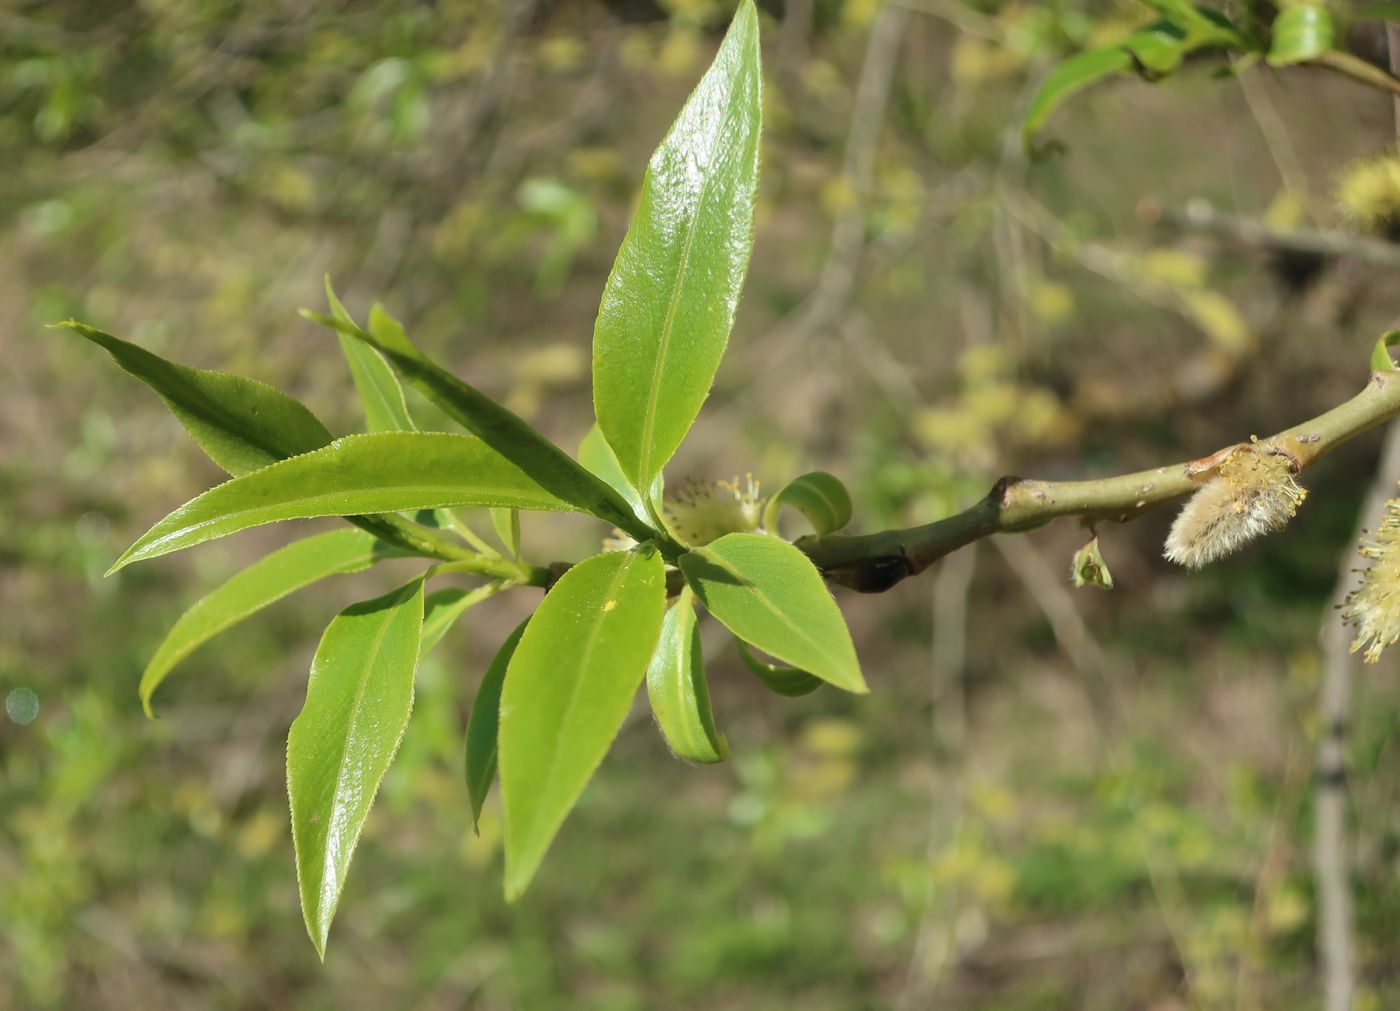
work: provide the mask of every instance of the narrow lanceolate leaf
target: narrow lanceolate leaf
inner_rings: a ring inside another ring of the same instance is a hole
[[[466,611],[499,592],[503,587],[498,583],[490,583],[470,590],[455,588],[447,588],[435,591],[425,598],[421,653],[425,656],[433,649],[452,626]]]
[[[652,711],[666,743],[678,757],[700,763],[716,763],[724,760],[728,753],[727,742],[715,727],[703,665],[703,657],[691,590],[686,587],[664,617],[658,644],[647,671],[647,690]]]
[[[789,543],[765,534],[733,533],[683,555],[678,562],[686,580],[705,607],[736,636],[780,660],[845,690],[862,693],[867,690],[846,624],[817,569],[806,555]]]
[[[361,531],[339,530],[309,537],[282,548],[246,568],[199,600],[177,620],[150,660],[140,680],[139,694],[147,715],[152,715],[151,697],[172,669],[199,646],[233,625],[292,592],[329,575],[357,571],[375,563],[377,540]]]
[[[364,408],[368,432],[397,431],[413,431],[415,427],[408,413],[402,389],[392,370],[376,350],[363,342],[342,332],[338,332],[339,342]],[[336,295],[328,275],[325,280],[327,298],[335,318],[352,327],[356,326],[352,317]]]
[[[519,469],[476,438],[446,433],[394,433],[347,436],[318,451],[280,462],[211,489],[172,512],[143,535],[111,567],[113,572],[135,561],[156,557],[262,524],[292,519],[418,510],[454,506],[499,506],[567,512],[568,505],[548,493]]]
[[[238,376],[176,364],[95,328],[72,320],[61,324],[108,351],[120,367],[149,386],[160,397],[193,438],[214,462],[235,478],[285,458],[317,449],[329,443],[333,436],[309,410],[294,399],[265,384]]]
[[[593,355],[594,404],[599,424],[632,486],[645,490],[677,449],[706,399],[727,343],[750,254],[761,125],[761,78],[757,16],[751,0],[744,0],[714,60],[649,163],[638,210],[623,241],[605,289],[595,328]]]
[[[764,510],[763,525],[771,533],[779,533],[778,523],[783,507],[790,506],[800,513],[812,526],[817,536],[822,537],[841,529],[849,523],[852,515],[852,506],[849,494],[843,483],[831,474],[819,471],[814,471],[793,479],[769,500]]]
[[[525,420],[428,359],[406,338],[401,327],[384,324],[370,333],[333,317],[305,311],[302,315],[369,344],[382,353],[400,375],[448,415],[518,467],[558,499],[622,528],[642,541],[655,534],[639,522],[620,495],[544,437]]]
[[[788,697],[800,697],[812,693],[822,686],[823,682],[809,673],[790,666],[769,663],[756,656],[748,645],[741,640],[736,640],[741,660],[748,669],[774,693]]]
[[[466,738],[465,776],[474,827],[478,824],[487,794],[496,775],[498,756],[498,731],[502,690],[508,666],[529,620],[525,619],[506,639],[491,662],[480,683],[468,723]]]
[[[499,761],[505,819],[506,895],[511,901],[525,890],[559,828],[604,757],[630,709],[656,645],[665,609],[665,577],[660,555],[648,546],[632,551],[598,555],[570,568],[548,594],[529,622],[508,665],[500,706]]]
[[[301,903],[308,933],[323,959],[327,935],[357,842],[383,775],[391,763],[410,717],[423,618],[423,581],[419,579],[391,594],[346,608],[328,625],[313,660],[304,707],[290,728],[287,753],[287,779]]]

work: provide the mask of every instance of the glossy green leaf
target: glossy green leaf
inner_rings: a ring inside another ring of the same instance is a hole
[[[166,516],[133,544],[108,571],[115,571],[130,563],[170,553],[255,526],[282,520],[425,509],[450,506],[498,506],[559,511],[569,509],[509,462],[474,437],[445,433],[394,432],[343,437],[321,450],[286,460],[215,487]]]
[[[757,16],[751,0],[744,0],[714,60],[649,163],[638,209],[623,241],[604,292],[596,324],[593,351],[594,404],[599,425],[632,486],[645,490],[678,448],[707,397],[728,340],[751,249],[761,121],[761,78]]]
[[[1286,66],[1315,58],[1334,48],[1337,41],[1337,27],[1331,11],[1321,3],[1285,7],[1273,23],[1271,44],[1266,59],[1271,66]]]
[[[207,455],[235,478],[283,459],[323,447],[333,439],[330,432],[305,406],[267,384],[233,375],[176,364],[86,324],[71,320],[57,325],[68,328],[108,351],[120,367],[150,387],[163,401]]]
[[[740,657],[746,667],[774,693],[788,697],[800,697],[813,693],[825,683],[811,674],[793,667],[769,663],[756,656],[748,645],[741,640],[736,640]]]
[[[423,619],[423,580],[419,579],[388,595],[346,608],[327,627],[313,660],[303,708],[290,728],[287,751],[287,779],[299,887],[306,926],[318,953],[324,958],[326,939],[358,839],[383,776],[390,764],[409,720]]]
[[[1392,371],[1398,368],[1390,354],[1390,349],[1400,344],[1400,331],[1392,330],[1382,335],[1374,345],[1370,360],[1372,372]]]
[[[727,741],[715,726],[704,669],[701,644],[691,590],[687,586],[666,613],[657,646],[647,671],[646,680],[649,702],[659,728],[670,749],[680,758],[699,763],[722,762],[728,755]]]
[[[545,597],[526,628],[508,666],[500,705],[499,761],[505,819],[506,897],[512,900],[523,893],[564,820],[605,755],[631,707],[657,642],[666,601],[664,569],[659,554],[647,547],[595,556],[570,568]]]
[[[852,505],[848,491],[839,479],[826,472],[814,471],[795,478],[768,500],[763,513],[763,525],[771,533],[778,533],[781,510],[786,506],[796,509],[812,526],[817,536],[825,536],[846,526],[852,518]]]
[[[623,471],[614,453],[595,422],[579,445],[578,458],[581,464],[619,493],[628,503],[641,522],[649,522],[648,509],[640,493],[633,487]],[[660,502],[664,493],[664,478],[659,472],[652,484],[652,501]]]
[[[377,332],[367,333],[332,316],[304,311],[306,317],[368,343],[382,353],[400,375],[448,415],[562,501],[624,529],[639,540],[648,539],[656,534],[639,521],[620,495],[544,437],[526,421],[425,357],[404,335],[401,327],[382,325]]]
[[[518,559],[520,554],[520,540],[521,536],[519,511],[515,509],[496,508],[491,510],[491,519],[497,535],[506,551],[506,557],[513,559]]]
[[[361,340],[350,336],[343,332],[338,332],[337,336],[363,405],[369,432],[400,431],[413,431],[416,427],[409,416],[402,388],[392,370],[378,351]],[[333,290],[329,276],[325,280],[325,290],[333,315],[345,324],[355,327],[354,321]]]
[[[141,677],[138,693],[148,717],[152,715],[151,698],[170,671],[197,647],[233,625],[292,592],[330,575],[357,571],[372,565],[376,558],[378,542],[368,534],[353,530],[340,530],[308,537],[276,551],[242,570],[195,603],[177,620],[153,655]]]
[[[495,582],[468,590],[454,587],[436,590],[425,598],[421,653],[425,655],[433,649],[462,614],[482,601],[500,592],[501,586]]]
[[[814,564],[798,548],[773,536],[751,533],[732,533],[680,557],[679,564],[686,580],[706,608],[738,637],[782,661],[850,692],[868,692],[845,621]]]
[[[502,690],[508,666],[529,621],[528,617],[518,625],[502,645],[488,667],[478,688],[467,727],[466,744],[465,777],[474,826],[478,825],[487,794],[496,775],[498,759],[498,734]]]

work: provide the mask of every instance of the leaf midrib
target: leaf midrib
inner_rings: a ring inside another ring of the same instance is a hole
[[[695,213],[691,216],[669,303],[651,379],[643,427],[638,473],[638,484],[648,486],[643,495],[650,495],[652,444],[660,392],[661,380],[670,351],[675,317],[689,264],[690,255],[710,185],[718,173],[711,171],[706,173],[695,201]],[[728,96],[723,119],[726,123],[732,119],[736,99],[746,82],[744,74]],[[723,144],[721,140],[707,152],[711,162],[717,161]]]
[[[741,580],[744,587],[750,590],[766,611],[776,617],[790,630],[824,656],[830,651],[816,640],[800,626],[796,624],[774,605],[769,597],[750,579],[725,559],[705,549],[697,550],[730,574]],[[788,661],[796,665],[801,666],[800,661]],[[777,656],[777,652],[761,647]]]
[[[367,688],[370,673],[382,650],[387,633],[404,601],[401,593],[391,606],[385,609],[386,618],[376,634],[366,662],[362,669],[350,710],[350,722],[342,741],[332,793],[332,808],[341,792],[341,787],[344,780],[349,748],[348,744],[357,728],[364,694]],[[332,858],[328,847],[324,847],[321,862],[321,879],[318,890],[318,914],[323,912],[322,903],[326,900],[327,862]],[[335,874],[334,894],[330,896],[332,906],[337,899],[342,885],[341,875]],[[331,831],[331,820],[328,816],[323,839],[329,840]],[[344,848],[337,849],[337,853],[353,851],[353,843],[348,851]]]
[[[584,646],[580,653],[581,661],[578,667],[581,675],[574,680],[564,709],[561,714],[560,727],[566,726],[577,702],[593,652],[596,647],[600,629],[606,620],[606,612],[602,611],[600,602],[598,615],[588,631]],[[540,797],[547,797],[552,792],[559,767],[558,758],[560,749],[557,747],[551,751],[549,766],[539,793]],[[630,556],[620,566],[603,598],[604,601],[614,599],[625,576],[637,561],[636,556]],[[537,816],[531,821],[538,822],[538,806],[536,806]]]

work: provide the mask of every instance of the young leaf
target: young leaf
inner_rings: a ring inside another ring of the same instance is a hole
[[[303,315],[372,345],[388,359],[398,373],[448,415],[514,464],[557,498],[627,531],[640,541],[655,537],[656,533],[634,516],[624,498],[561,450],[520,417],[426,358],[405,336],[401,326],[385,324],[372,334],[329,316],[303,311]]]
[[[86,324],[71,320],[56,325],[71,329],[109,352],[120,367],[150,387],[164,402],[206,454],[229,474],[238,477],[283,459],[323,447],[331,441],[332,435],[308,409],[292,398],[263,383],[233,375],[176,364]]]
[[[739,638],[781,660],[845,690],[860,693],[868,692],[846,624],[815,566],[798,548],[773,536],[751,533],[732,533],[680,557],[679,564],[686,580],[706,608]]]
[[[291,726],[287,750],[287,778],[299,888],[306,926],[319,955],[324,958],[326,938],[354,851],[382,777],[390,765],[409,720],[423,619],[423,582],[421,578],[387,595],[346,608],[327,627],[313,660],[303,708]]]
[[[1400,344],[1400,331],[1392,330],[1382,335],[1373,347],[1370,363],[1373,372],[1392,371],[1396,369],[1396,365],[1390,354],[1390,349]]]
[[[520,526],[519,509],[494,508],[490,511],[493,525],[499,539],[506,550],[508,559],[518,559],[520,554]]]
[[[781,510],[785,506],[792,506],[807,519],[820,538],[840,529],[850,522],[852,511],[851,499],[843,483],[832,475],[817,470],[793,479],[768,501],[763,513],[763,525],[771,533],[777,534]]]
[[[677,449],[706,399],[726,346],[751,251],[761,120],[761,78],[757,15],[752,0],[743,1],[713,62],[649,163],[638,210],[624,239],[605,288],[595,328],[593,355],[594,404],[599,425],[632,486],[645,490]]]
[[[581,464],[620,494],[627,502],[640,521],[650,523],[647,506],[639,492],[632,485],[622,470],[612,449],[595,422],[579,445],[578,458]],[[652,501],[660,502],[664,488],[662,475],[658,474],[652,485]]]
[[[686,586],[665,615],[657,647],[647,671],[646,683],[650,705],[664,739],[678,757],[699,763],[722,762],[728,755],[727,741],[715,727],[703,665],[703,657],[691,590]]]
[[[502,587],[497,583],[490,583],[470,590],[455,588],[447,588],[435,591],[425,597],[421,653],[424,657],[432,650],[461,615],[475,605],[499,592]]]
[[[337,336],[365,411],[368,432],[399,431],[413,431],[416,427],[409,416],[402,389],[396,377],[379,352],[365,343],[342,332],[338,332]],[[335,293],[328,275],[325,280],[326,297],[336,318],[353,328],[357,325]]]
[[[751,648],[741,640],[736,640],[740,657],[745,666],[774,693],[788,697],[800,697],[812,693],[822,686],[823,682],[809,673],[793,667],[769,663],[754,655]]]
[[[323,449],[286,460],[214,487],[168,515],[137,540],[108,571],[113,572],[131,563],[176,551],[262,524],[292,519],[425,509],[449,506],[500,506],[559,511],[570,508],[476,438],[448,433],[394,432],[343,437]]]
[[[570,568],[548,594],[528,624],[508,665],[500,706],[499,761],[505,819],[506,895],[510,901],[522,894],[567,815],[605,755],[631,707],[659,636],[666,600],[664,571],[660,555],[648,546],[633,551],[600,554]]]
[[[1277,67],[1290,65],[1313,59],[1334,48],[1337,40],[1337,28],[1333,16],[1326,6],[1319,4],[1305,4],[1283,8],[1275,20],[1272,29],[1272,40],[1266,59],[1269,65]]]
[[[294,591],[330,575],[357,571],[372,565],[380,553],[375,538],[356,530],[338,530],[305,538],[272,553],[239,572],[191,606],[172,627],[149,662],[140,680],[139,694],[147,716],[153,716],[151,701],[154,692],[175,666],[199,646],[226,629]]]
[[[518,625],[502,645],[488,667],[478,688],[469,719],[466,736],[465,777],[474,826],[478,824],[487,794],[496,775],[498,755],[498,732],[502,689],[508,666],[528,623],[528,618]]]

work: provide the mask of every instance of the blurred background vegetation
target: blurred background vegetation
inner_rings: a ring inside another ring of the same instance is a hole
[[[293,535],[267,529],[102,580],[102,570],[151,521],[220,478],[155,399],[88,346],[42,324],[74,315],[180,361],[256,376],[295,393],[340,433],[360,424],[335,340],[294,313],[320,304],[327,271],[357,314],[379,297],[423,346],[570,446],[587,430],[591,321],[648,155],[707,62],[734,7],[728,0],[256,0],[8,0],[0,15],[0,681],[0,1006],[109,1008],[1050,1009],[1306,1008],[1317,1005],[1316,896],[1309,856],[1322,620],[1348,556],[1380,437],[1361,438],[1308,473],[1312,496],[1288,532],[1195,576],[1159,559],[1169,512],[1099,534],[1117,589],[1071,591],[1068,563],[1086,535],[1069,522],[965,551],[882,597],[841,594],[874,694],[776,698],[744,672],[724,636],[706,637],[715,707],[735,758],[711,769],[673,762],[639,707],[524,900],[508,909],[500,898],[499,808],[472,835],[461,773],[464,717],[485,662],[528,604],[522,590],[475,610],[422,668],[416,713],[361,846],[325,967],[318,965],[298,912],[281,761],[319,628],[341,607],[391,585],[378,569],[304,591],[192,656],[146,721],[135,696],[139,670],[170,623],[203,589]],[[752,473],[770,486],[817,466],[849,481],[863,529],[926,521],[970,503],[1002,472],[1054,477],[1105,474],[1182,459],[1291,424],[1348,396],[1364,382],[1369,346],[1400,310],[1394,267],[1360,255],[1320,259],[1181,224],[1190,206],[1292,227],[1390,239],[1353,166],[1395,143],[1389,98],[1312,70],[1218,72],[1219,58],[1201,59],[1163,85],[1125,79],[1087,93],[1051,121],[1059,153],[1027,162],[1014,129],[1030,90],[1057,57],[1146,20],[1133,2],[772,0],[763,4],[766,133],[755,255],[729,358],[671,479]],[[1391,656],[1361,679],[1348,743],[1360,1009],[1400,1006],[1400,696]],[[533,560],[577,557],[607,532],[580,520],[525,522]],[[1384,34],[1362,24],[1352,47],[1383,60]]]

